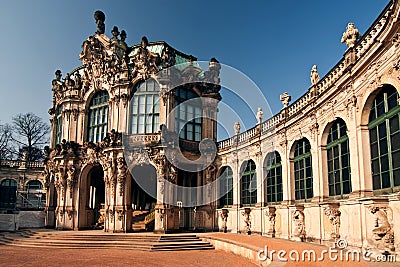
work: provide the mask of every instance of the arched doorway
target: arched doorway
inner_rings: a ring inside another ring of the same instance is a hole
[[[131,171],[132,178],[131,189],[131,203],[133,212],[132,215],[132,231],[150,230],[154,230],[154,220],[144,221],[147,215],[154,211],[154,208],[156,204],[157,190],[157,172],[155,168],[151,165],[145,165],[141,166],[135,166]]]
[[[79,229],[88,229],[101,228],[103,219],[101,219],[101,210],[104,209],[105,197],[105,192],[104,173],[102,168],[99,164],[99,166],[93,166],[88,170],[84,170],[83,173],[80,187],[79,208],[79,219],[78,217],[79,225]]]

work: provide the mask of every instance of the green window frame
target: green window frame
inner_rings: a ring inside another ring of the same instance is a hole
[[[202,106],[201,101],[197,94],[190,90],[183,88],[177,88],[175,91],[175,126],[176,132],[179,132],[179,137],[182,139],[194,141],[201,141],[202,137]],[[185,102],[189,100],[189,102]]]
[[[55,113],[55,136],[54,145],[60,144],[62,141],[62,107],[60,106],[58,106]]]
[[[395,191],[399,191],[400,181],[400,131],[399,127],[400,123],[400,105],[398,101],[399,96],[397,89],[390,85],[384,85],[382,90],[377,94],[372,104],[370,113],[368,126],[370,141],[371,163],[372,178],[373,190],[382,190],[391,192]]]
[[[257,187],[256,170],[256,166],[253,160],[249,160],[246,164],[246,167],[244,171],[241,176],[241,204],[245,206],[251,206],[257,203]]]
[[[332,125],[329,130],[326,148],[327,152],[328,180],[329,196],[342,196],[351,193],[351,173],[350,162],[349,139],[347,133],[347,128],[345,122],[341,119],[337,119]]]
[[[220,180],[220,194],[222,197],[220,198],[219,205],[220,208],[233,205],[233,173],[232,169],[228,166],[224,167],[219,178]]]
[[[159,92],[159,85],[154,79],[150,79],[146,81],[139,83],[136,87],[136,92],[133,96],[130,102],[130,134],[142,134],[157,133],[159,130],[159,115],[160,111]]]
[[[107,91],[103,90],[96,93],[92,98],[89,107],[88,130],[88,142],[101,142],[107,134],[108,114],[108,102],[109,96]]]
[[[264,166],[266,183],[266,189],[267,203],[277,203],[283,201],[283,195],[282,172],[282,167],[281,158],[278,152],[277,151],[270,153],[266,157]]]
[[[295,197],[296,200],[305,200],[309,199],[313,197],[313,186],[312,163],[311,149],[310,142],[305,138],[304,138],[296,142],[293,163],[294,161],[294,165]]]

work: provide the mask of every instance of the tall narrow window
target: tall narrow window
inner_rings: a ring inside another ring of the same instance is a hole
[[[220,199],[220,206],[221,208],[225,206],[233,205],[233,173],[231,168],[229,167],[224,167],[219,178],[220,180],[220,196],[222,196]]]
[[[159,108],[160,110],[159,101],[159,85],[154,79],[150,79],[146,81],[139,83],[136,88],[137,88],[135,93],[131,100],[130,105],[130,111],[131,115],[130,120],[130,134],[138,134],[157,133],[159,129]]]
[[[256,170],[256,166],[253,160],[249,160],[246,165],[246,167],[241,177],[241,203],[244,205],[252,205],[256,204],[257,200],[257,191]]]
[[[368,128],[369,127],[372,170],[373,189],[375,190],[391,188],[391,192],[394,187],[400,186],[400,132],[399,128],[400,120],[400,106],[398,102],[399,96],[397,89],[390,85],[386,85],[374,99],[370,112]]]
[[[89,108],[88,132],[88,141],[95,142],[99,142],[103,140],[106,135],[107,131],[108,113],[108,100],[109,96],[107,91],[99,91],[92,97]]]
[[[56,109],[55,118],[55,145],[60,144],[62,140],[62,107],[60,106]]]
[[[282,169],[281,158],[278,152],[274,152],[268,154],[265,160],[264,167],[265,174],[266,178],[266,189],[267,201],[268,203],[281,202],[283,199],[282,175]]]
[[[308,199],[313,197],[313,190],[312,186],[313,182],[312,171],[312,164],[311,149],[309,141],[305,137],[296,143],[294,155],[294,164],[295,186],[295,200],[303,200]]]
[[[6,179],[1,182],[0,187],[0,208],[9,209],[13,209],[16,207],[17,197],[17,189],[18,185],[16,181],[12,179]]]
[[[347,134],[347,130],[345,122],[341,119],[337,119],[330,128],[328,136],[326,149],[327,149],[328,177],[329,195],[334,196],[348,194],[351,192],[351,182],[350,163],[349,142]]]
[[[175,92],[176,93],[175,100],[175,128],[178,133],[179,131],[179,137],[183,139],[194,141],[201,141],[202,119],[202,107],[200,98],[193,92],[189,90],[182,88],[177,88]]]

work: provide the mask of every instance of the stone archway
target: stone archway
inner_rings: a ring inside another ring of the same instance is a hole
[[[101,227],[104,220],[104,216],[102,219],[104,209],[105,197],[105,190],[104,173],[102,167],[99,165],[97,165],[84,172],[81,178],[81,183],[79,195],[80,195],[79,199],[79,229],[93,229]]]

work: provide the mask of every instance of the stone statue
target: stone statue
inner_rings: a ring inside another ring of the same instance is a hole
[[[158,54],[153,53],[148,50],[147,48],[148,44],[148,40],[147,37],[143,36],[142,38],[141,45],[138,50],[132,58],[132,60],[134,64],[134,68],[132,73],[132,77],[136,77],[134,76],[139,75],[144,79],[145,79],[149,78],[151,74],[154,74],[159,71],[158,67],[157,66],[159,59],[159,58]]]
[[[98,10],[94,13],[94,18],[96,22],[97,26],[97,30],[96,33],[99,34],[104,34],[105,30],[105,25],[104,23],[105,19],[105,15],[102,11]]]
[[[302,241],[305,236],[305,231],[304,220],[305,222],[304,213],[300,210],[295,210],[293,213],[293,223],[294,221],[293,236],[295,237],[299,237]]]
[[[241,127],[239,122],[235,122],[234,125],[234,129],[235,135],[236,135],[240,133],[240,129]]]
[[[121,41],[124,42],[125,42],[125,40],[127,36],[126,31],[124,30],[122,30],[120,34]]]
[[[342,43],[346,43],[346,45],[350,48],[354,46],[357,41],[361,36],[361,35],[356,27],[355,29],[354,23],[351,22],[347,24],[346,30],[343,34],[341,41]]]
[[[56,70],[55,75],[55,79],[53,79],[52,84],[53,90],[57,90],[61,88],[62,88],[63,84],[62,79],[61,81],[62,75],[60,70]]]
[[[161,56],[162,66],[163,68],[167,68],[172,66],[175,65],[176,62],[175,57],[175,52],[169,46],[165,46],[162,51]]]
[[[78,72],[75,72],[74,76],[74,80],[75,88],[77,89],[81,89],[82,87],[82,83],[83,85],[80,73],[77,71]]]
[[[66,87],[69,88],[74,87],[75,85],[74,81],[70,78],[70,74],[68,73],[67,72],[65,79],[65,81],[64,82]]]
[[[280,99],[284,107],[284,108],[288,107],[289,104],[291,100],[291,96],[286,92],[284,92],[284,93],[280,95]]]
[[[315,64],[312,68],[310,76],[312,86],[313,85],[314,85],[318,83],[320,79],[320,77],[317,71],[317,67]]]
[[[115,42],[113,41],[118,41],[118,37],[120,34],[120,33],[117,26],[114,26],[111,32],[113,36],[112,41]]]
[[[222,227],[221,227],[224,233],[228,232],[227,231],[227,227],[228,215],[229,212],[228,209],[222,209],[222,212],[221,210],[220,214],[222,221]]]
[[[258,111],[256,115],[257,120],[259,124],[261,124],[263,119],[263,112],[261,107],[258,107]]]
[[[242,215],[244,219],[245,224],[244,231],[246,233],[249,235],[251,234],[251,212],[250,208],[245,208],[245,210],[246,211],[242,212]]]
[[[373,234],[372,237],[377,244],[378,248],[382,249],[386,251],[390,250],[393,251],[394,249],[394,236],[391,222],[390,224],[389,217],[391,220],[391,212],[390,208],[383,208],[372,206],[369,211],[375,216],[375,223],[374,228],[372,231]]]

